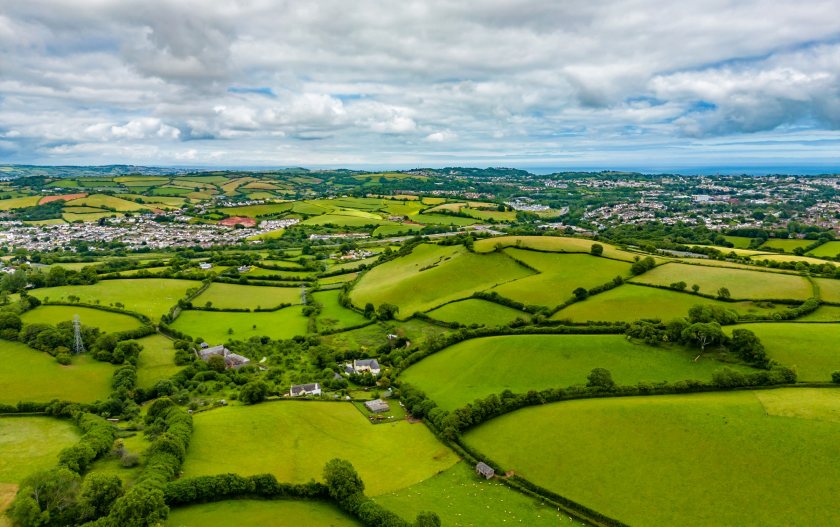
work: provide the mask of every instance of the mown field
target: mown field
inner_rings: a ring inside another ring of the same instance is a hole
[[[86,355],[74,357],[71,365],[63,366],[47,353],[35,350],[21,343],[0,340],[0,403],[14,404],[20,401],[48,402],[57,399],[86,403],[105,398],[110,391],[110,384],[114,367],[110,364],[97,361]]]
[[[174,363],[174,356],[175,350],[172,340],[160,334],[153,334],[137,340],[144,347],[137,362],[137,384],[141,387],[150,387],[160,380],[169,378],[181,368]]]
[[[299,287],[279,287],[244,285],[221,283],[214,283],[193,300],[193,305],[203,307],[209,302],[215,309],[255,309],[259,307],[264,309],[273,308],[283,304],[299,304],[301,300],[301,292]]]
[[[449,410],[462,406],[478,398],[508,390],[518,393],[536,390],[586,384],[588,375],[593,368],[600,367],[610,370],[616,383],[623,385],[635,385],[639,382],[656,382],[694,379],[710,381],[713,371],[728,364],[715,360],[714,353],[709,353],[694,363],[697,352],[679,347],[654,347],[629,341],[622,335],[517,335],[488,337],[464,341],[431,355],[404,371],[401,377],[404,381],[419,387],[442,408]],[[733,368],[748,371],[748,367],[729,364]]]
[[[477,477],[472,466],[463,461],[450,468],[416,485],[377,497],[376,501],[386,508],[400,515],[407,520],[412,521],[420,511],[432,510],[438,514],[443,525],[450,527],[501,527],[522,524],[534,527],[580,526],[585,525],[573,520],[566,515],[497,481],[488,481]]]
[[[307,318],[302,315],[300,306],[293,306],[275,311],[265,312],[225,312],[188,310],[181,313],[171,327],[192,337],[201,337],[212,345],[218,344],[231,340],[246,340],[252,336],[267,336],[273,339],[287,339],[299,335],[305,335],[307,331]]]
[[[740,327],[751,330],[760,338],[766,349],[769,356],[785,365],[796,368],[799,381],[817,381],[826,382],[831,380],[831,372],[840,370],[840,350],[837,345],[840,340],[840,324],[823,324],[789,323],[761,323],[733,326],[732,329]]]
[[[579,287],[589,289],[610,282],[617,276],[624,278],[629,274],[630,264],[618,261],[581,254],[552,254],[511,248],[503,250],[506,254],[530,267],[538,270],[539,274],[503,284],[492,289],[501,295],[529,305],[540,305],[554,307],[573,297],[572,291]]]
[[[813,294],[810,283],[803,277],[787,274],[749,271],[673,263],[668,263],[657,267],[633,279],[635,282],[668,286],[674,282],[685,281],[690,289],[694,283],[700,286],[700,293],[715,295],[722,286],[728,288],[733,299],[782,299],[805,300]]]
[[[365,482],[367,494],[374,496],[416,484],[455,464],[458,457],[435,438],[425,426],[404,421],[377,425],[370,424],[359,411],[350,404],[335,402],[304,402],[283,401],[244,407],[227,407],[194,415],[194,433],[183,469],[185,477],[233,472],[245,475],[271,472],[281,481],[304,482],[314,479],[320,480],[324,463],[335,457],[345,458],[353,464]],[[223,444],[236,446],[237,456],[226,455],[218,447]]]
[[[426,313],[434,319],[449,323],[457,322],[468,326],[473,324],[484,325],[489,327],[494,326],[505,325],[518,318],[525,320],[531,319],[529,314],[512,308],[481,299],[467,299],[444,305]]]
[[[747,249],[752,239],[747,237],[733,236],[723,236],[727,241],[733,244],[735,248],[742,249]]]
[[[416,247],[411,254],[375,267],[364,274],[351,292],[351,299],[356,306],[363,307],[367,302],[378,306],[386,302],[400,307],[399,318],[407,318],[417,311],[425,311],[450,301],[468,297],[474,292],[487,289],[506,282],[527,276],[534,273],[502,254],[480,255],[468,252],[463,246],[438,246],[425,244]]]
[[[306,526],[353,527],[362,525],[329,502],[318,501],[276,500],[270,501],[241,499],[194,505],[172,509],[166,522],[167,527],[227,527],[235,525],[244,525],[264,527],[299,527]]]
[[[153,278],[149,279],[125,279],[103,280],[93,285],[67,286],[33,289],[30,294],[42,300],[47,299],[54,301],[68,301],[71,295],[79,297],[82,303],[100,304],[106,306],[113,306],[117,303],[122,303],[126,310],[138,312],[149,317],[154,321],[167,312],[179,299],[184,298],[188,289],[200,287],[200,282],[187,280]]]
[[[833,258],[840,255],[840,241],[830,241],[823,244],[812,250],[807,254],[818,257],[829,257]]]
[[[9,416],[0,418],[0,485],[20,483],[22,479],[36,471],[51,468],[56,464],[59,451],[75,443],[79,439],[80,435],[72,421],[45,417],[28,417]]]
[[[744,526],[833,525],[840,523],[836,484],[840,479],[840,458],[837,454],[837,438],[840,434],[840,389],[783,389],[766,391],[583,400],[558,403],[518,410],[480,426],[464,435],[466,442],[526,479],[630,525],[673,526],[739,525]]]
[[[502,236],[475,241],[474,249],[478,252],[491,252],[499,248],[518,247],[540,251],[557,252],[588,253],[594,243],[599,243],[604,247],[603,256],[632,262],[636,254],[619,249],[609,244],[601,242],[596,242],[587,239],[555,236]]]
[[[834,279],[814,278],[820,291],[820,296],[822,301],[831,303],[840,304],[840,280]]]
[[[813,244],[815,240],[795,239],[770,239],[760,246],[760,248],[765,248],[780,249],[786,252],[791,252],[797,248],[803,248]]]
[[[320,313],[317,317],[317,325],[318,331],[330,330],[347,327],[351,327],[366,323],[369,320],[355,311],[344,307],[339,304],[338,299],[340,292],[337,290],[331,291],[316,292],[312,296],[314,301],[321,305],[321,309]]]
[[[55,325],[59,323],[73,320],[74,316],[78,315],[82,325],[98,328],[105,332],[120,332],[139,328],[142,324],[138,319],[128,315],[79,306],[59,306],[43,305],[24,313],[21,317],[24,323],[31,324],[38,323]]]
[[[814,322],[835,321],[840,322],[840,306],[821,306],[815,311],[796,320],[799,322]]]
[[[552,315],[552,320],[569,320],[575,322],[600,321],[634,321],[640,319],[659,319],[664,321],[687,316],[689,309],[696,304],[713,305],[726,309],[731,309],[743,314],[770,314],[777,309],[783,309],[787,306],[777,306],[773,309],[759,307],[749,301],[739,302],[725,302],[709,299],[695,295],[627,283],[614,289],[590,297],[584,301],[572,304]]]

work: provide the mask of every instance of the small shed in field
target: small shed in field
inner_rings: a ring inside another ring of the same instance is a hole
[[[495,476],[495,472],[493,468],[483,462],[478,462],[475,468],[476,474],[485,478],[485,479],[489,479]]]

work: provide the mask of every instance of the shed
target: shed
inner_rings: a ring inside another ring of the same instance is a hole
[[[476,474],[485,478],[485,479],[489,479],[495,476],[495,472],[493,468],[483,462],[478,462],[475,468]]]
[[[364,403],[366,408],[370,411],[374,413],[379,413],[386,412],[390,410],[389,404],[381,399],[376,399]]]

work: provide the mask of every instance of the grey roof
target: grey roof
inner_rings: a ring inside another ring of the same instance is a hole
[[[290,392],[293,395],[299,394],[299,393],[315,391],[320,389],[319,383],[307,383],[309,384],[292,385]]]
[[[486,477],[490,477],[495,475],[495,470],[484,462],[479,462],[476,466],[476,471]]]
[[[381,399],[376,399],[364,403],[365,407],[372,412],[377,413],[391,410],[389,404]]]
[[[355,366],[366,366],[372,369],[379,369],[380,367],[378,361],[374,358],[372,359],[365,359],[355,360],[354,363]]]

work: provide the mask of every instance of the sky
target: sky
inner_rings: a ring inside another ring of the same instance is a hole
[[[554,168],[731,170],[740,167],[840,171],[840,3],[836,0],[696,0],[429,1],[127,0],[0,0],[0,163],[39,164],[134,164],[164,166],[283,166],[401,168],[462,165]]]

